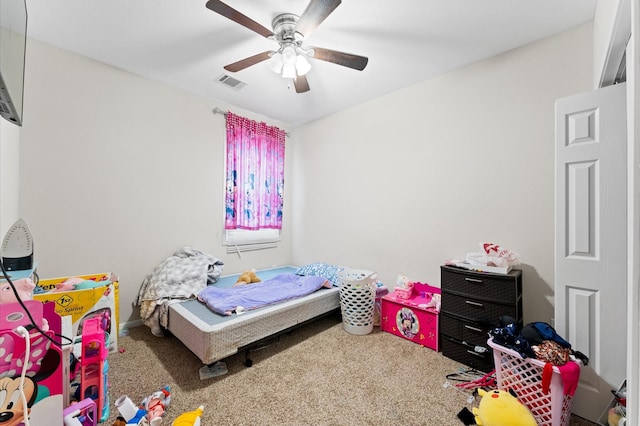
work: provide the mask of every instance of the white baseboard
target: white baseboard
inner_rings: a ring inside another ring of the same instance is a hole
[[[119,335],[126,334],[126,330],[143,325],[142,320],[133,320],[135,321],[131,321],[120,324],[119,329]]]

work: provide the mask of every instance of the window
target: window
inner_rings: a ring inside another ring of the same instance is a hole
[[[266,243],[272,248],[279,239],[282,222],[284,175],[285,131],[273,126],[268,126],[262,122],[258,122],[227,112],[226,117],[225,219],[225,244],[233,246],[239,251],[238,246],[255,245],[262,249]]]

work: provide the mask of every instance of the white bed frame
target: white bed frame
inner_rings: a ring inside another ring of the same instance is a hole
[[[245,365],[250,366],[252,362],[247,351],[266,339],[272,338],[291,329],[340,309],[339,291],[337,287],[319,289],[310,295],[236,315],[225,317],[214,313],[197,299],[169,305],[168,330],[195,354],[203,363],[208,365],[246,349]]]

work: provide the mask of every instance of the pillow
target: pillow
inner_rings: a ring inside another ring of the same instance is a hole
[[[307,275],[324,277],[326,279],[334,286],[339,287],[340,285],[340,281],[338,275],[340,272],[344,270],[344,267],[336,265],[323,263],[318,262],[306,265],[299,268],[296,272],[297,275]]]

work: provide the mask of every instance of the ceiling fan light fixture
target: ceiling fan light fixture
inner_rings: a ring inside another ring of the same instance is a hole
[[[291,64],[285,63],[282,68],[282,77],[287,78],[295,78],[296,76],[296,69],[294,64]]]
[[[296,59],[295,65],[296,71],[298,76],[302,76],[306,74],[310,71],[311,67],[311,66],[307,59],[302,55],[298,55]]]
[[[305,75],[310,71],[311,65],[307,59],[312,58],[361,71],[365,68],[368,62],[366,57],[319,47],[303,48],[304,41],[315,29],[320,24],[341,4],[342,0],[310,0],[305,10],[300,16],[290,13],[283,13],[276,16],[272,21],[272,31],[226,4],[221,0],[207,0],[206,7],[211,10],[268,39],[278,43],[278,50],[263,52],[225,66],[224,69],[233,72],[237,72],[261,62],[268,61],[267,65],[276,73],[285,78],[293,78],[296,93],[306,93],[310,88]]]
[[[290,65],[294,65],[296,61],[297,53],[294,46],[289,44],[284,46],[281,51],[282,53],[282,60],[284,64]]]
[[[284,78],[296,78],[296,76],[302,76],[310,72],[311,66],[304,54],[300,54],[294,45],[290,44],[284,46],[279,50],[272,54],[268,64],[272,71],[280,75]]]
[[[282,56],[280,52],[275,52],[269,61],[269,64],[268,64],[272,71],[278,74],[282,72],[283,63]]]

